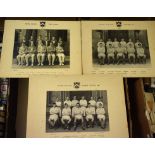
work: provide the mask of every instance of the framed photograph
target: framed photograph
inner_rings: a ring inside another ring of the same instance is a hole
[[[2,67],[2,73],[5,75],[23,77],[27,77],[32,74],[81,74],[81,54],[80,31],[80,22],[72,21],[26,21],[18,20],[20,21],[12,20],[5,21],[4,38],[4,46],[1,65]]]
[[[84,76],[63,76],[65,77],[57,76],[31,76],[29,83],[29,92],[27,120],[27,127],[26,136],[29,137],[128,137],[128,132],[125,103],[124,97],[123,84],[123,79],[118,75],[114,80],[113,76],[99,76],[101,77],[86,75]],[[43,85],[39,85],[39,83],[44,83]],[[120,125],[122,126],[118,125],[118,120]],[[91,81],[89,80],[91,77]]]
[[[154,45],[152,41],[155,39],[153,34],[155,30],[153,26],[155,22],[147,21],[144,22],[140,21],[87,21],[89,22],[84,21],[82,24],[82,28],[83,36],[82,40],[83,50],[82,52],[83,56],[83,63],[86,58],[88,63],[84,65],[84,73],[96,73],[107,74],[118,73],[123,74],[124,77],[138,77],[142,76],[145,77],[150,76],[155,74],[154,69],[155,65],[154,61],[153,61],[155,57],[154,52]],[[87,44],[86,42],[87,39]]]

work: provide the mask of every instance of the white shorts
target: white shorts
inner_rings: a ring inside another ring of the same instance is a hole
[[[64,53],[58,53],[57,56],[60,57],[64,57],[65,56]]]
[[[82,120],[82,115],[75,115],[75,118],[78,120]]]
[[[131,57],[135,58],[135,54],[128,54],[129,59]]]
[[[117,56],[117,58],[120,57],[124,58],[124,54],[122,53],[118,53]]]
[[[101,57],[105,58],[105,53],[98,53],[98,58],[102,58]]]
[[[85,116],[86,107],[81,107],[82,114]]]
[[[45,56],[45,53],[38,53],[37,56]]]
[[[146,58],[146,55],[144,54],[137,54],[138,59],[140,57]]]
[[[103,115],[99,114],[98,116],[97,114],[97,119],[101,120],[101,119],[105,120],[105,115]]]
[[[90,120],[94,121],[94,119],[93,115],[87,115],[86,118],[87,121]]]
[[[62,116],[62,120],[69,120],[67,121],[71,120],[70,116]]]
[[[56,114],[52,114],[54,115],[50,115],[49,118],[49,123],[52,119],[53,120],[56,122],[58,119],[58,115]]]
[[[27,54],[26,56],[27,58],[32,57],[36,56],[34,55],[36,54]]]
[[[53,56],[51,57],[55,57],[55,54],[53,53],[48,53],[48,57]]]
[[[114,58],[114,53],[109,53],[108,55],[108,59],[110,57]]]
[[[25,54],[21,54],[17,55],[17,58],[23,58],[27,55]]]

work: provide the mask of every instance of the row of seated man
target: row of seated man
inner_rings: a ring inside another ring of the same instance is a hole
[[[22,65],[29,66],[29,65],[34,66],[34,63],[36,59],[38,64],[38,66],[43,66],[47,58],[48,62],[48,65],[55,65],[56,58],[58,58],[58,61],[60,66],[64,65],[65,59],[64,49],[62,45],[62,41],[57,43],[57,46],[52,40],[49,44],[49,45],[42,42],[44,41],[40,40],[38,43],[37,47],[35,46],[33,41],[31,41],[29,46],[26,46],[25,42],[22,42],[22,44],[19,48],[17,58],[16,56],[18,65]],[[28,63],[31,62],[31,64]]]
[[[115,63],[119,64],[120,62],[125,63],[125,62],[134,63],[138,62],[141,63],[145,63],[146,61],[146,55],[142,44],[138,39],[136,43],[132,42],[132,41],[130,38],[128,42],[127,42],[123,39],[122,38],[120,42],[115,38],[113,42],[112,42],[110,38],[106,43],[101,39],[97,44],[97,46],[98,60],[99,64],[105,64],[106,61],[108,65],[109,64],[111,63],[115,64]]]
[[[93,125],[98,125],[102,128],[105,128],[106,113],[104,108],[103,106],[103,102],[99,99],[97,103],[92,97],[91,100],[87,103],[83,96],[82,99],[79,101],[74,98],[71,102],[74,104],[69,106],[69,100],[68,100],[64,102],[64,106],[62,109],[60,106],[56,106],[59,104],[53,103],[52,106],[49,111],[49,117],[48,121],[50,126],[50,128],[64,127],[64,129],[68,129],[70,130],[73,125],[73,127],[75,131],[79,123],[84,131],[86,127],[88,128],[92,128],[95,126]],[[98,122],[98,124],[95,123]]]

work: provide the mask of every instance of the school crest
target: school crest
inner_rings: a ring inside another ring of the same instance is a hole
[[[46,22],[42,22],[44,21],[40,22],[40,25],[42,28],[46,26]]]
[[[121,27],[122,26],[122,22],[121,21],[117,21],[116,24],[117,27]]]
[[[74,88],[76,88],[76,89],[80,88],[80,82],[74,82]]]

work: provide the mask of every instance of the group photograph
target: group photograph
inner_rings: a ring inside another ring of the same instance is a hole
[[[47,93],[46,114],[46,132],[50,133],[51,132],[72,132],[76,131],[85,132],[94,131],[92,132],[103,131],[109,131],[109,123],[108,106],[107,91],[105,90],[100,90],[92,91],[88,90],[90,91],[48,91]]]
[[[68,30],[55,30],[47,29],[49,30],[41,29],[16,29],[15,32],[13,55],[12,66],[16,68],[52,68],[69,68],[70,64],[70,31]]]
[[[143,65],[144,66],[150,65],[151,63],[148,38],[147,31],[148,30],[93,30],[92,33],[92,57],[93,65],[99,67],[109,67],[107,66],[114,67],[118,67],[116,66],[123,67],[135,67]]]

